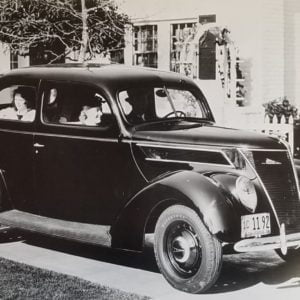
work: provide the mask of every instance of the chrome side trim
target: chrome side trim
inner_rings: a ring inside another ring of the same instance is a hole
[[[258,148],[252,148],[242,147],[238,147],[239,150],[255,151],[266,152],[285,152],[288,150],[286,149],[272,149],[262,148],[264,149]]]
[[[246,156],[241,149],[238,149],[238,150],[250,167],[256,176],[265,193],[273,211],[279,229],[280,227],[280,223],[278,218],[277,213],[274,206],[269,194],[265,186],[257,172],[255,168]]]
[[[174,144],[154,143],[137,143],[137,146],[146,147],[161,148],[174,149],[191,150],[200,151],[217,152],[221,152],[223,151],[218,149],[202,148],[201,146],[199,147],[195,147],[195,145],[183,144],[185,145],[179,144]]]
[[[221,164],[207,163],[203,162],[203,163],[198,162],[174,160],[168,160],[169,163],[170,162],[189,163],[206,164],[210,165],[229,166],[232,168],[235,168],[234,164],[233,164],[224,152],[223,150],[219,149],[214,149],[206,148],[196,147],[193,145],[188,145],[180,146],[172,144],[167,144],[169,145],[163,144],[156,144],[140,143],[135,144],[140,147],[155,148],[178,149],[181,150],[190,150],[202,152],[209,152],[220,153],[228,163],[228,165],[226,164]],[[164,159],[163,159],[161,159],[161,161],[168,161]],[[154,160],[158,160],[160,159],[152,159]],[[146,158],[148,160],[152,160],[147,158]]]
[[[89,140],[98,141],[109,142],[113,142],[118,143],[118,139],[108,138],[89,137],[88,137],[80,135],[70,135],[62,134],[54,133],[56,134],[46,133],[42,133],[38,132],[33,134],[36,136],[47,136],[54,137],[67,138],[72,139]]]
[[[231,166],[223,164],[205,163],[206,162],[200,163],[202,162],[188,161],[177,160],[165,159],[147,158],[146,159],[147,161],[151,161],[166,162],[174,163],[189,164],[207,165],[217,166],[229,168],[233,168]]]
[[[144,174],[141,169],[139,165],[133,152],[133,148],[131,143],[130,146],[129,144],[130,150],[134,163],[136,166],[139,172],[146,182],[149,183],[149,181]]]
[[[222,153],[224,157],[232,168],[236,169],[236,166],[234,164],[229,158],[223,150],[221,150]]]
[[[4,129],[0,129],[0,131],[12,133],[29,134],[29,135],[42,136],[59,137],[73,139],[79,139],[99,141],[114,142],[118,143],[118,139],[110,138],[92,137],[88,137],[80,135],[71,135],[55,133],[56,134],[51,133],[47,133],[34,131],[24,131],[18,130]]]
[[[0,132],[4,132],[15,133],[21,134],[34,135],[35,133],[34,131],[20,130],[16,130],[6,129],[0,128]]]
[[[194,150],[203,150],[215,152],[222,152],[222,149],[237,149],[253,151],[275,151],[273,152],[282,151],[286,151],[286,149],[261,148],[251,148],[239,146],[233,147],[235,146],[217,146],[213,145],[211,146],[207,144],[204,148],[201,144],[199,147],[194,144],[183,143],[165,142],[150,141],[140,140],[127,140],[126,142],[144,146],[160,147],[173,148],[177,147],[181,149],[182,148],[186,149],[186,148],[190,149],[195,148]]]
[[[234,244],[234,250],[238,252],[242,252],[263,251],[268,250],[281,249],[283,245],[282,246],[281,236],[273,236],[269,237],[256,238],[241,240]],[[287,248],[296,248],[300,247],[300,233],[293,233],[295,234],[290,234],[285,236],[285,244]]]

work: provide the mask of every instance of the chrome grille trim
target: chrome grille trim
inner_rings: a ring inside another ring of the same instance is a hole
[[[292,162],[292,167],[294,176],[296,183],[296,188],[298,193],[298,197],[300,200],[300,192],[299,181],[297,173],[295,166],[294,162],[293,164]],[[292,153],[288,147],[289,150],[288,151],[291,163],[292,161],[293,163],[293,157]]]
[[[298,179],[295,167],[293,163],[291,152],[287,149],[280,151],[272,152],[267,149],[258,151],[254,149],[250,151],[247,149],[241,150],[242,153],[252,169],[258,177],[257,177],[267,197],[276,218],[279,228],[284,223],[288,234],[298,232],[300,232],[300,203]],[[251,153],[252,160],[246,153]],[[266,162],[271,159],[271,162]]]
[[[278,216],[273,203],[269,194],[265,186],[257,172],[255,166],[251,163],[247,157],[243,152],[242,149],[237,149],[244,158],[256,176],[263,189],[271,207],[275,217],[278,227],[279,228],[280,228],[280,224]],[[264,151],[268,151],[268,148],[267,150]],[[249,151],[249,149],[246,150]]]

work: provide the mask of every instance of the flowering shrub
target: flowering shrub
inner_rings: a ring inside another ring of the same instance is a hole
[[[295,119],[296,118],[298,114],[298,110],[294,105],[290,104],[288,99],[285,97],[280,97],[276,99],[268,102],[264,104],[263,105],[265,109],[265,115],[269,117],[270,123],[273,123],[273,119],[275,115],[276,116],[278,121],[279,124],[283,115],[285,119],[285,123],[289,122],[290,115],[291,116]]]

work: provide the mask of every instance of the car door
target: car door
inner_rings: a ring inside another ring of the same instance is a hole
[[[36,179],[38,208],[37,213],[50,217],[79,222],[101,224],[110,224],[125,203],[129,196],[136,188],[130,182],[130,174],[134,175],[135,170],[128,143],[119,143],[118,138],[119,130],[109,105],[103,95],[96,88],[78,83],[47,82],[42,85],[41,94],[43,103],[41,119],[38,125],[38,129],[34,140]],[[96,113],[101,107],[101,123],[98,124]],[[95,117],[94,121],[86,119]]]
[[[35,210],[33,155],[33,145],[35,126],[35,109],[38,80],[26,80],[23,78],[3,78],[0,82],[0,168],[4,176],[5,181],[11,201],[11,207],[24,211],[31,212]],[[18,103],[15,102],[21,99],[23,107],[17,109]]]

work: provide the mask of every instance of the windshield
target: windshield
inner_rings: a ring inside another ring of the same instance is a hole
[[[210,113],[205,104],[204,97],[200,91],[165,87],[140,87],[138,88],[133,88],[121,91],[119,94],[119,100],[124,116],[129,123],[134,125],[153,121],[157,121],[173,119],[180,119],[196,121],[199,120],[207,120],[211,121]]]

